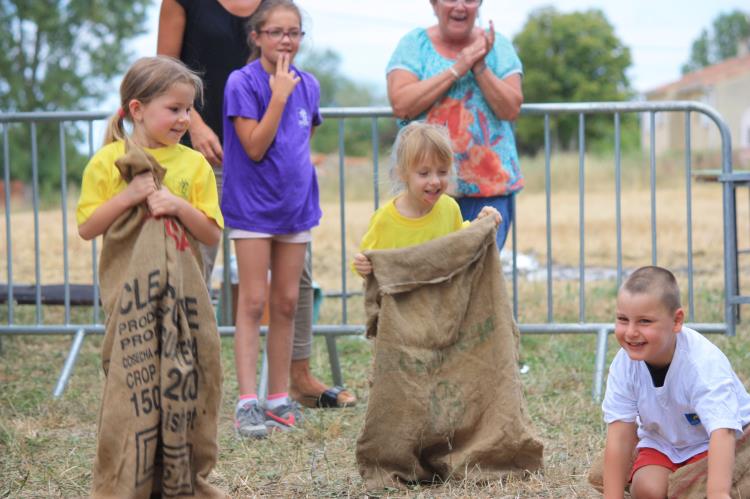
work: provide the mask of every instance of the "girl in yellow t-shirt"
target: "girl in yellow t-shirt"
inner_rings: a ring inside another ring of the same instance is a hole
[[[469,223],[463,221],[459,207],[453,198],[444,195],[453,174],[453,153],[449,136],[445,127],[419,122],[412,122],[401,130],[394,145],[396,159],[392,176],[403,188],[399,194],[374,213],[370,221],[369,227],[361,242],[360,251],[354,258],[353,267],[363,277],[372,273],[372,264],[362,252],[371,249],[395,249],[421,244],[458,230]],[[494,207],[484,206],[477,218],[492,215],[498,225],[502,217]]]
[[[187,131],[190,121],[190,113],[196,96],[202,93],[202,83],[199,77],[177,60],[166,56],[143,57],[132,65],[124,77],[120,89],[121,107],[110,119],[103,146],[90,160],[84,171],[80,197],[77,208],[78,233],[84,240],[90,240],[104,233],[123,212],[145,200],[152,216],[176,216],[197,240],[206,245],[218,244],[223,226],[223,219],[219,208],[213,171],[200,153],[179,144],[179,140]],[[129,147],[140,147],[152,155],[166,170],[161,189],[157,189],[152,173],[137,175],[129,184],[123,180],[114,162],[124,154],[126,141]],[[126,119],[132,122],[132,134],[127,134],[123,125]]]

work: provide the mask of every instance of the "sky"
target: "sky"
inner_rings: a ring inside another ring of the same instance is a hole
[[[747,0],[561,0],[554,1],[528,0],[513,2],[501,0],[484,0],[480,13],[480,24],[485,27],[491,19],[497,31],[510,39],[521,31],[530,13],[540,7],[552,6],[564,13],[598,8],[602,10],[622,42],[631,49],[633,64],[628,73],[633,88],[640,93],[680,78],[680,68],[688,59],[692,42],[707,28],[718,15],[737,9],[748,10]],[[342,72],[353,80],[371,85],[383,95],[385,91],[385,66],[399,39],[407,32],[416,27],[428,27],[436,22],[429,0],[296,0],[305,14],[304,28],[307,34],[303,43],[317,50],[332,48],[342,56]],[[157,0],[150,13],[148,33],[135,41],[133,48],[137,55],[149,55],[155,53],[159,4]]]

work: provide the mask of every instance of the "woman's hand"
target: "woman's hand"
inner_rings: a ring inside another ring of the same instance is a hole
[[[482,61],[487,52],[487,41],[484,33],[481,33],[472,43],[462,49],[457,56],[454,67],[460,76],[464,76],[478,61]]]
[[[368,258],[362,253],[359,253],[355,255],[353,264],[356,271],[363,277],[364,277],[372,273],[372,264]]]
[[[496,208],[489,206],[484,206],[481,210],[477,216],[477,220],[481,219],[487,216],[492,216],[494,219],[496,227],[502,223],[502,217]]]
[[[502,79],[496,76],[487,65],[486,56],[493,48],[496,37],[493,21],[489,21],[489,30],[481,32],[480,36],[485,42],[485,53],[481,59],[477,60],[471,69],[482,94],[497,118],[506,121],[514,121],[518,118],[523,102],[522,80],[520,72],[511,74]]]
[[[206,159],[213,167],[217,167],[221,166],[223,159],[223,152],[221,143],[219,139],[212,129],[206,125],[193,109],[191,112],[191,123],[189,129],[190,140],[193,148],[203,154]]]
[[[483,30],[481,38],[483,38],[485,43],[485,52],[483,56],[472,65],[472,72],[477,76],[485,70],[487,66],[485,60],[486,57],[492,49],[494,45],[495,39],[495,35],[494,24],[490,19],[489,24],[489,28],[485,33]]]
[[[269,82],[273,95],[285,102],[291,94],[296,86],[300,81],[300,77],[295,73],[289,69],[290,61],[290,55],[282,52],[277,59],[276,73],[270,76]]]

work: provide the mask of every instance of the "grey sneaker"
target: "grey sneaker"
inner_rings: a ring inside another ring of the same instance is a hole
[[[302,415],[297,402],[291,401],[290,403],[280,406],[273,410],[269,409],[265,409],[265,424],[269,431],[290,431],[300,424],[302,419]]]
[[[254,438],[265,438],[268,434],[268,429],[265,423],[265,416],[263,411],[257,403],[248,402],[236,411],[235,416],[235,429],[240,436]]]

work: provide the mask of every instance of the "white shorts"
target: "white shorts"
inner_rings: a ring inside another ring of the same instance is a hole
[[[288,234],[273,234],[249,231],[238,229],[229,228],[228,236],[230,240],[243,239],[271,239],[274,241],[286,243],[308,243],[312,241],[312,235],[310,230]]]

